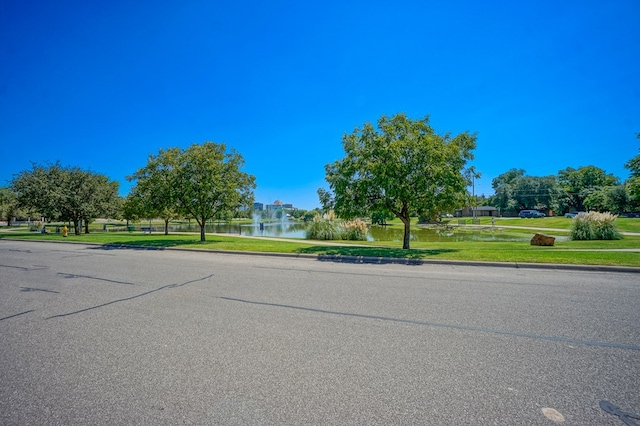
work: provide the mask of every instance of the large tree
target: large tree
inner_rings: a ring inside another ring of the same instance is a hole
[[[84,202],[82,205],[82,213],[81,217],[83,221],[85,233],[89,233],[89,225],[92,220],[99,217],[114,217],[117,213],[120,203],[118,192],[119,184],[114,181],[110,181],[106,176],[88,171],[78,171],[81,175],[77,179],[74,174],[73,179],[81,182],[77,191],[78,197],[84,197]]]
[[[17,197],[14,191],[9,187],[0,187],[0,218],[5,218],[7,222],[7,226],[11,226],[14,217],[21,213],[18,202]]]
[[[225,145],[212,142],[206,142],[201,145],[194,144],[186,149],[174,148],[160,151],[157,155],[150,155],[147,165],[132,176],[132,180],[137,180],[136,188],[143,201],[139,204],[146,213],[155,212],[160,216],[165,209],[196,220],[200,227],[200,240],[205,241],[205,226],[207,221],[217,216],[231,213],[243,206],[251,206],[253,202],[253,190],[255,186],[255,177],[242,171],[244,160],[242,156],[233,150],[227,150]]]
[[[342,137],[345,158],[325,166],[327,181],[334,196],[332,204],[337,214],[346,219],[378,213],[390,213],[399,218],[404,224],[403,249],[410,249],[410,219],[412,214],[431,216],[435,213],[452,210],[463,205],[468,197],[467,187],[469,182],[464,173],[467,161],[473,159],[472,151],[475,147],[476,135],[465,132],[453,137],[449,134],[438,135],[429,124],[429,117],[412,121],[402,113],[391,117],[383,116],[378,120],[376,128],[369,122]]]
[[[560,201],[565,210],[585,211],[584,200],[591,194],[600,190],[604,187],[611,186],[615,186],[619,184],[619,179],[612,174],[608,174],[603,170],[597,167],[592,166],[584,166],[577,169],[569,167],[558,172],[557,180],[563,192]]]
[[[12,181],[12,188],[15,192],[20,206],[38,211],[48,219],[56,219],[69,220],[73,222],[76,235],[80,233],[79,220],[84,220],[86,224],[91,220],[101,216],[109,216],[117,202],[118,182],[110,181],[106,176],[76,167],[64,166],[58,162],[44,165],[33,164],[32,171],[23,171],[16,175]],[[88,232],[88,226],[84,229]]]
[[[606,186],[590,193],[584,200],[584,205],[590,210],[594,210],[602,212],[607,211],[615,214],[619,214],[625,211],[629,204],[629,199],[627,191],[624,185],[617,185],[613,186]]]
[[[180,153],[180,148],[173,148],[166,150],[160,150],[158,156],[150,155],[146,166],[140,169],[133,175],[126,178],[130,181],[136,181],[135,186],[131,189],[126,206],[130,216],[142,217],[147,219],[162,218],[164,222],[164,232],[167,236],[169,221],[178,217],[176,191],[181,190],[175,181],[176,166]]]
[[[630,204],[632,208],[640,208],[640,153],[634,157],[627,162],[625,166],[630,172],[630,177],[625,181],[625,185],[628,195]],[[637,136],[637,139],[640,139],[640,132]]]
[[[515,211],[526,209],[552,210],[557,208],[560,191],[555,176],[528,176],[524,170],[520,169],[510,169],[510,170],[498,176],[492,180],[492,184],[495,194],[491,199],[492,205],[499,208],[503,211],[511,210]]]
[[[525,175],[525,170],[514,168],[498,176],[492,180],[492,187],[494,190],[495,194],[491,199],[492,205],[498,208],[502,211],[515,210],[518,208],[517,202],[514,196],[516,188],[516,181]]]

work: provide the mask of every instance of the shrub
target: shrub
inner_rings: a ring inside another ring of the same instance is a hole
[[[609,240],[620,239],[621,235],[617,230],[615,222],[618,216],[607,212],[603,213],[595,212],[589,212],[587,213],[581,213],[574,217],[571,230],[571,238],[574,240]]]
[[[344,240],[362,241],[366,241],[368,232],[367,226],[365,222],[359,219],[356,219],[352,221],[343,222],[340,227],[342,231],[341,234],[341,238]]]
[[[340,238],[340,229],[335,219],[335,215],[330,212],[323,216],[317,214],[309,224],[306,229],[306,239],[323,240],[335,240]]]
[[[571,229],[571,238],[574,240],[595,240],[594,235],[593,228],[590,221],[586,219],[586,214],[579,214],[573,218]]]

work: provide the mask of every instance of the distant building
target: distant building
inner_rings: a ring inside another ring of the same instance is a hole
[[[266,210],[269,211],[275,211],[284,209],[288,209],[290,210],[295,208],[292,204],[286,204],[279,200],[275,200],[273,204],[267,204],[266,206]]]
[[[456,214],[457,217],[462,217],[473,216],[473,212],[475,209],[475,216],[478,217],[484,216],[497,217],[499,216],[499,211],[496,207],[490,206],[480,206],[476,207],[466,207],[463,209],[457,211]]]
[[[263,203],[255,202],[253,205],[253,209],[256,211],[260,211],[264,210],[264,205]]]

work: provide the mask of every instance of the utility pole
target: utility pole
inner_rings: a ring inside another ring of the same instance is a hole
[[[473,201],[472,212],[472,218],[475,219],[476,219],[476,207],[475,188],[475,175],[472,175],[472,197]]]

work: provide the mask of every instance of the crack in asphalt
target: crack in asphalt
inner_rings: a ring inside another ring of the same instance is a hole
[[[555,341],[590,346],[614,348],[640,351],[640,346],[627,344],[603,342],[575,339],[557,336],[549,336],[530,333],[463,325],[450,324],[426,321],[412,320],[365,314],[361,314],[327,310],[298,306],[256,301],[227,297],[218,297],[221,299],[249,304],[289,309],[340,316],[369,319],[416,325],[460,330],[505,335],[509,336],[530,338],[540,340]]]
[[[8,268],[12,269],[16,269],[24,271],[29,271],[30,269],[31,268],[17,266],[7,265],[0,265],[0,267]]]
[[[0,321],[6,320],[12,318],[23,315],[29,313],[34,312],[34,310],[30,310],[26,311],[12,315],[2,318],[0,318]]]
[[[204,281],[212,277],[215,274],[211,274],[207,276],[182,283],[178,283],[170,284],[145,292],[132,296],[115,300],[98,305],[63,314],[54,315],[46,318],[47,320],[49,319],[65,317],[82,313],[108,306],[114,304],[131,300],[145,296],[160,291],[167,289],[180,287],[197,282]]]
[[[66,273],[59,272],[58,275],[60,275],[66,278],[72,279],[79,278],[85,278],[95,280],[102,281],[119,284],[130,285],[137,285],[134,283],[114,280],[87,275],[83,275]]]
[[[16,269],[24,271],[35,271],[40,270],[49,269],[49,266],[43,265],[33,265],[33,267],[27,267],[8,265],[0,264],[0,267],[8,268],[12,269]]]
[[[50,290],[37,288],[25,287],[20,287],[21,291],[24,292],[38,291],[52,293],[59,294],[59,292],[57,291]]]

